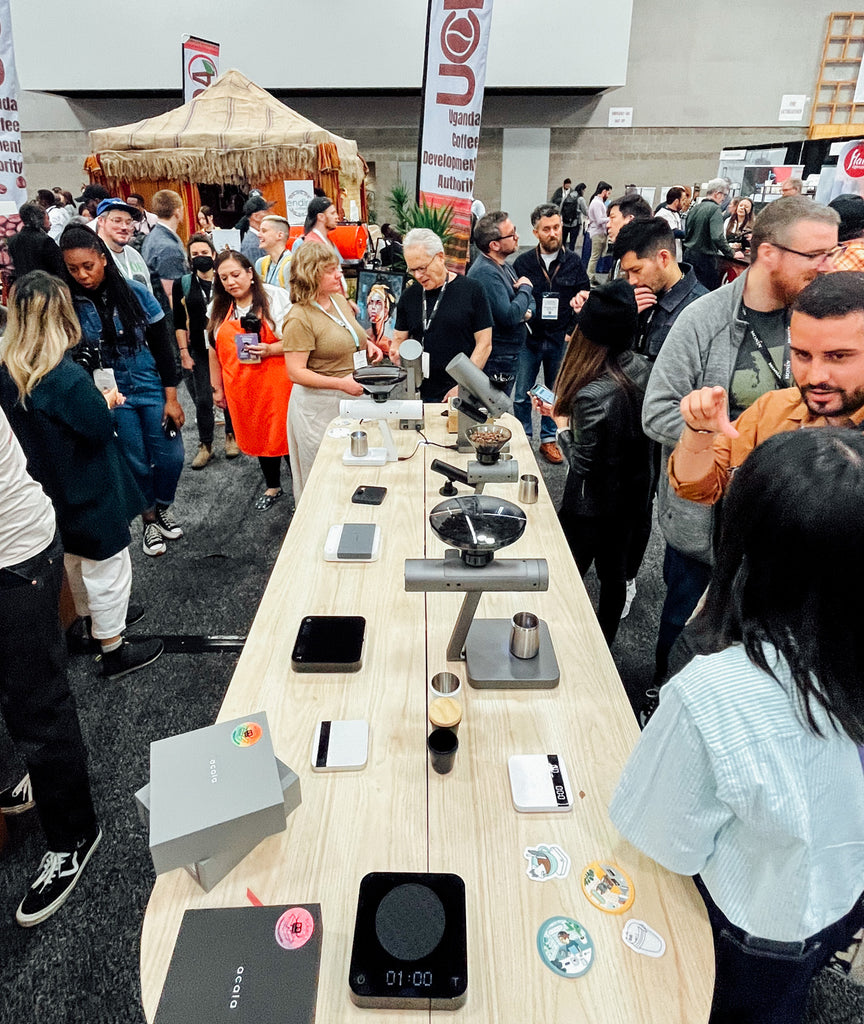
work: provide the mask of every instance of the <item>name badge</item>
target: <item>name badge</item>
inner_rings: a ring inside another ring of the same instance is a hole
[[[558,293],[547,292],[542,294],[541,311],[541,319],[554,321],[558,319],[559,297]]]
[[[353,364],[355,370],[364,367],[368,365],[367,355],[364,348],[353,353]]]
[[[104,394],[116,387],[116,380],[114,370],[110,368],[96,368],[93,372],[93,381],[98,390]]]

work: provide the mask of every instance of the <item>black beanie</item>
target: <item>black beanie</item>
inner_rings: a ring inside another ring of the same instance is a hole
[[[638,311],[633,288],[622,277],[592,290],[581,311],[578,325],[580,330],[590,341],[608,348],[612,352],[620,353],[632,347],[638,328]]]

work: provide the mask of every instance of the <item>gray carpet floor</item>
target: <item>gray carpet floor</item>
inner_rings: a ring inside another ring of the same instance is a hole
[[[9,818],[9,843],[0,858],[0,963],[3,967],[0,1024],[141,1024],[138,960],[141,923],[154,878],[145,832],[135,813],[132,793],[147,781],[151,740],[212,723],[236,665],[236,653],[200,654],[166,654],[153,665],[116,683],[102,683],[90,657],[71,659],[70,676],[89,753],[93,794],[104,832],[104,841],[68,902],[52,919],[28,931],[17,927],[13,914],[43,853],[44,841],[34,813]],[[222,430],[217,428],[217,457],[203,472],[184,471],[174,510],[186,533],[161,558],[149,559],[140,550],[140,526],[133,527],[133,599],[146,604],[147,614],[131,633],[239,635],[248,632],[293,511],[288,473],[282,472],[286,495],[267,514],[252,509],[263,487],[256,460],[244,457],[228,462],[221,451]],[[663,592],[661,575],[662,545],[656,529],[638,580],[637,596],[612,650],[631,702],[637,704],[651,677],[654,642]],[[813,986],[808,1024],[847,1024],[864,1021],[864,990],[825,971]],[[16,781],[23,769],[0,724],[0,787]],[[566,471],[541,463],[553,499],[560,496]],[[189,465],[196,449],[194,424],[184,430]],[[595,598],[596,582],[590,574],[585,583]]]

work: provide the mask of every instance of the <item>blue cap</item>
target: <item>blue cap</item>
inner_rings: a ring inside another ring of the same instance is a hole
[[[97,217],[105,214],[113,210],[118,210],[129,213],[135,221],[141,220],[141,210],[128,204],[119,198],[106,198],[101,201],[97,208]]]

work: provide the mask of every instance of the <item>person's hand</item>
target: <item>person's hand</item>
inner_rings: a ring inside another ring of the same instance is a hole
[[[553,411],[553,406],[548,403],[543,401],[536,396],[537,395],[530,395],[532,407],[535,411],[539,412],[541,416],[552,417]]]
[[[383,359],[384,354],[382,349],[372,341],[368,340],[367,342],[366,351],[368,361],[374,365],[380,363]]]
[[[345,393],[352,397],[360,397],[363,393],[363,388],[350,374],[348,376],[341,378],[341,384],[339,385]]]
[[[523,275],[516,280],[513,287],[518,288],[525,285],[533,289],[533,284],[531,280],[527,277]]]
[[[213,387],[213,399],[214,405],[223,410],[226,410],[228,406],[224,391],[220,386],[219,388]]]
[[[653,306],[657,303],[657,297],[651,289],[644,285],[634,287],[634,293],[636,300],[638,313],[642,313],[645,310]]]
[[[167,417],[171,417],[179,430],[185,424],[185,415],[179,401],[175,398],[166,399],[164,406],[163,415],[163,420]]]
[[[577,293],[570,301],[570,305],[574,312],[579,313],[584,305],[585,302],[589,296],[590,292],[589,290],[584,290]]]
[[[250,353],[261,358],[262,360],[274,354],[272,350],[272,344],[260,342],[256,344],[246,346],[246,350]]]
[[[681,399],[680,410],[686,425],[694,431],[705,431],[722,434],[731,438],[739,437],[739,433],[731,423],[728,414],[728,402],[726,390],[719,386],[702,388],[691,392]]]
[[[449,403],[450,399],[454,398],[458,396],[459,386],[455,385],[443,396],[442,401],[444,403]]]
[[[181,350],[180,355],[180,359],[182,368],[189,371],[194,370],[195,364],[193,359],[188,349],[189,348]]]
[[[105,398],[108,408],[113,409],[125,403],[126,399],[124,395],[120,393],[116,386],[107,391],[103,392],[103,397]]]
[[[399,356],[399,345],[394,341],[392,339],[390,343],[389,358],[392,364],[399,367],[401,364]]]

